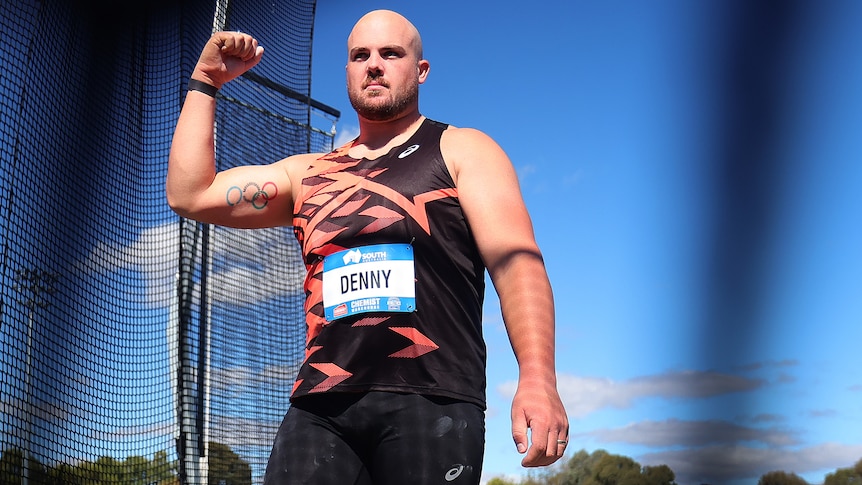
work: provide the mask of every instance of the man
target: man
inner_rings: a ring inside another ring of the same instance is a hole
[[[568,438],[568,420],[556,387],[553,295],[512,164],[498,144],[478,130],[454,127],[424,118],[418,108],[418,90],[430,72],[418,31],[407,19],[392,11],[370,11],[357,22],[348,38],[347,88],[361,125],[358,138],[328,154],[300,154],[263,166],[244,166],[216,173],[214,165],[215,90],[257,64],[264,54],[256,39],[239,32],[218,32],[209,39],[193,72],[171,147],[166,189],[169,205],[181,216],[208,223],[245,228],[293,226],[308,270],[306,284],[307,351],[291,396],[291,404],[276,438],[265,477],[266,484],[384,484],[479,483],[484,445],[485,347],[481,332],[481,312],[486,268],[499,296],[506,328],[519,365],[518,387],[512,403],[512,435],[525,467],[550,465],[563,455]],[[240,187],[266,187],[267,203],[261,204]]]

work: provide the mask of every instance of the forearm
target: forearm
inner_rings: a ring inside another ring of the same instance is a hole
[[[198,196],[210,186],[216,174],[214,155],[214,133],[215,99],[199,91],[189,91],[179,117],[174,134],[170,151],[166,184],[166,192],[169,205],[181,215],[187,215]]]
[[[519,366],[519,380],[537,385],[556,387],[555,358],[555,327],[553,294],[541,256],[538,251],[517,253],[491,275],[500,300],[503,317],[512,347]]]
[[[166,184],[166,193],[169,204],[178,214],[189,218],[211,209],[221,196],[214,193],[208,198],[205,193],[211,187],[216,176],[214,156],[214,125],[216,102],[214,97],[196,90],[190,90],[187,94],[177,124],[171,146]],[[213,34],[204,46],[191,78],[218,88],[250,69],[260,61],[264,51],[254,38],[240,32],[218,32]]]

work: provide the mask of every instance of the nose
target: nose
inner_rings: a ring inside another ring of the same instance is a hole
[[[371,53],[366,63],[366,68],[369,76],[373,77],[377,77],[383,74],[382,65],[382,58],[376,53]]]

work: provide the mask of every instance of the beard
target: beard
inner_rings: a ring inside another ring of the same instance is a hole
[[[384,92],[375,94],[370,96],[364,92],[364,88],[359,90],[348,89],[348,93],[349,99],[352,106],[360,117],[373,121],[387,121],[395,118],[402,113],[409,107],[418,101],[418,84],[410,84],[403,90],[395,92],[387,91],[393,95],[390,97],[386,97]],[[390,87],[387,83],[386,87]]]

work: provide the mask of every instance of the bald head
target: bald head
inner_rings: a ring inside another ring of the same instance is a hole
[[[366,14],[356,22],[348,38],[348,52],[372,38],[388,43],[397,43],[407,48],[419,59],[423,59],[423,51],[421,37],[415,26],[402,15],[390,10],[375,10]]]
[[[425,82],[430,68],[429,62],[423,59],[422,44],[418,31],[413,24],[400,14],[389,10],[375,10],[365,15],[357,21],[348,38],[348,61],[346,67],[348,96],[360,119],[369,122],[387,122],[411,116],[419,116],[418,107],[419,85]]]

